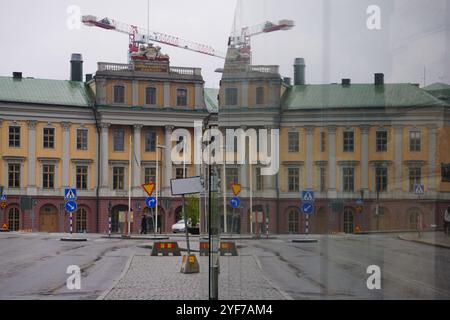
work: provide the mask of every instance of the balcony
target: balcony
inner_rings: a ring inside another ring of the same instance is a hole
[[[163,63],[156,63],[126,64],[103,62],[98,62],[98,72],[110,72],[133,71],[138,71],[152,73],[162,73],[174,75],[189,76],[201,76],[201,68],[177,67],[172,67],[167,64]]]

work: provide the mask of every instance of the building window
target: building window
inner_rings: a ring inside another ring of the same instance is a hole
[[[225,91],[225,104],[229,106],[234,106],[238,105],[238,92],[237,88],[226,88]]]
[[[388,172],[387,168],[383,167],[378,167],[375,169],[376,187],[376,191],[380,192],[384,192],[387,191]]]
[[[113,150],[116,151],[124,151],[124,144],[125,132],[124,128],[114,128],[113,133]]]
[[[20,164],[9,164],[8,167],[8,187],[11,188],[20,188]]]
[[[8,212],[8,227],[10,231],[18,231],[20,227],[20,213],[19,209],[14,207],[15,208],[10,208]]]
[[[346,152],[354,152],[354,132],[352,131],[344,131],[343,134],[343,151]]]
[[[298,233],[299,231],[299,214],[297,210],[291,209],[288,214],[288,232],[291,233]]]
[[[185,172],[183,168],[176,168],[176,179],[181,179],[185,178],[185,174],[184,174]]]
[[[114,103],[123,104],[125,101],[125,88],[126,87],[117,85],[118,86],[114,86]]]
[[[410,192],[414,192],[415,190],[415,185],[421,183],[421,168],[419,167],[413,167],[409,168],[409,190]]]
[[[410,153],[411,152],[420,152],[421,150],[421,132],[419,131],[410,131],[409,136]]]
[[[43,188],[46,189],[54,189],[55,185],[54,186],[55,178],[55,165],[44,165],[42,166],[43,170]]]
[[[299,190],[299,169],[297,168],[288,168],[288,191],[291,192],[298,192]]]
[[[43,131],[43,148],[53,149],[55,146],[55,129],[53,128],[44,128]]]
[[[344,211],[343,223],[344,233],[350,234],[354,233],[354,214],[351,208],[345,208]]]
[[[82,208],[81,208],[76,211],[76,215],[75,220],[76,222],[75,227],[75,232],[80,233],[86,232],[87,230],[87,213],[86,209]]]
[[[156,182],[156,168],[155,168],[148,167],[144,169],[144,183]]]
[[[343,188],[344,192],[354,192],[354,168],[343,168]]]
[[[409,229],[412,230],[418,230],[419,228],[419,222],[420,212],[417,210],[412,210],[409,215]]]
[[[299,132],[288,132],[288,152],[299,152]]]
[[[116,190],[124,190],[124,167],[113,167],[113,189]]]
[[[86,129],[77,129],[77,140],[76,142],[77,146],[77,150],[87,150],[88,148],[88,130]]]
[[[264,177],[261,173],[261,168],[257,167],[256,170],[256,190],[261,191],[264,189]]]
[[[155,152],[156,148],[156,131],[154,130],[146,130],[144,136],[144,147],[145,152]]]
[[[321,132],[320,135],[320,150],[321,152],[325,152],[326,150],[326,134],[325,132]]]
[[[387,152],[387,145],[388,135],[387,131],[377,131],[376,134],[376,151],[379,152]]]
[[[177,106],[187,106],[187,90],[185,89],[177,89]]]
[[[256,103],[257,105],[261,105],[264,104],[264,87],[257,87],[256,90]]]
[[[321,192],[325,192],[327,190],[326,181],[326,168],[324,167],[319,167],[319,175],[320,181],[319,179],[320,186],[319,184],[319,189]]]
[[[156,105],[156,88],[152,87],[147,87],[145,91],[146,92],[145,97],[146,95],[146,104],[149,105]]]
[[[230,185],[234,183],[238,183],[239,182],[238,175],[238,168],[226,168],[226,188],[229,188]]]
[[[9,129],[9,147],[20,147],[20,127],[18,126],[10,126]]]
[[[446,164],[442,163],[441,166],[441,182],[450,182],[450,163]]]
[[[86,166],[77,166],[76,169],[76,185],[77,189],[85,190],[87,189],[88,171],[88,167]]]

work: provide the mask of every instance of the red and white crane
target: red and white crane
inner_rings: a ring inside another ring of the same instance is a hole
[[[171,35],[159,32],[149,30],[108,18],[99,19],[95,16],[91,15],[86,15],[81,17],[84,25],[93,26],[126,34],[129,36],[129,55],[131,60],[143,60],[147,59],[148,55],[139,54],[141,49],[140,45],[156,42],[212,56],[224,59],[226,58],[226,54],[217,50],[210,46],[187,40]],[[233,33],[229,39],[228,47],[237,49],[240,55],[248,59],[251,59],[251,45],[250,40],[252,36],[283,30],[291,30],[294,26],[294,21],[285,19],[275,23],[268,21],[264,23],[249,27],[242,28],[238,31]],[[168,56],[159,55],[159,50],[152,59],[161,60],[168,60]]]
[[[129,35],[129,54],[133,59],[133,54],[139,53],[139,44],[148,44],[152,42],[156,42],[184,49],[224,59],[225,57],[225,53],[219,51],[210,46],[187,40],[171,35],[159,32],[149,30],[108,18],[99,19],[95,16],[87,15],[82,17],[82,23],[88,26],[93,26],[122,33]]]
[[[268,21],[264,22],[264,23],[248,27],[244,27],[239,30],[233,32],[229,40],[228,46],[232,48],[238,49],[240,54],[245,57],[249,59],[251,58],[251,37],[262,34],[267,33],[278,31],[284,31],[292,29],[295,25],[293,20],[284,19],[276,23]]]

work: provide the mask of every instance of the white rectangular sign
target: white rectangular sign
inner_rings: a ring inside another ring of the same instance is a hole
[[[203,188],[201,182],[200,176],[195,176],[197,177],[192,177],[181,179],[171,179],[171,189],[172,195],[176,195],[191,194],[199,193],[203,191]]]

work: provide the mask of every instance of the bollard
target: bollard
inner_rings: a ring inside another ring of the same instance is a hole
[[[180,272],[183,273],[188,274],[195,273],[199,273],[199,264],[195,255],[194,254],[191,254],[187,255],[183,255],[182,260],[182,264]]]
[[[228,255],[234,256],[238,256],[237,250],[236,247],[235,242],[230,241],[228,242],[221,242],[220,245],[219,249],[220,253],[221,256]]]
[[[171,255],[174,256],[181,256],[180,248],[179,247],[177,242],[154,242],[152,249],[151,256],[160,256],[158,255],[167,256]]]
[[[209,256],[209,241],[200,241],[199,246],[199,252],[200,256]]]

